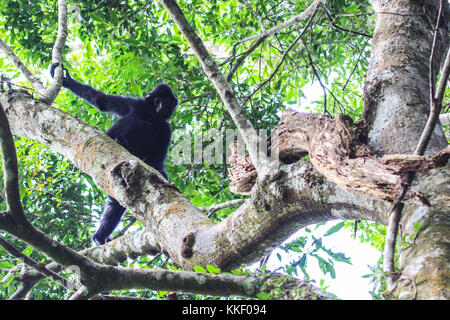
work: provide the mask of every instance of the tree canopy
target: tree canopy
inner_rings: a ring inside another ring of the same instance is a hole
[[[218,258],[222,250],[200,257],[176,258],[169,247],[170,222],[163,222],[160,231],[152,230],[156,245],[135,255],[128,254],[112,263],[126,267],[170,272],[184,269],[211,276],[245,276],[261,279],[269,275],[276,275],[275,281],[311,280],[307,269],[308,265],[316,264],[323,274],[336,278],[335,264],[351,262],[351,258],[327,248],[314,231],[314,223],[328,228],[323,237],[350,229],[361,240],[380,250],[380,259],[372,274],[374,286],[369,289],[374,299],[390,298],[392,287],[387,295],[381,253],[384,248],[389,209],[404,172],[427,171],[435,166],[400,164],[400,160],[386,160],[382,165],[399,165],[388,182],[375,181],[381,191],[356,190],[363,182],[347,179],[348,189],[339,182],[344,179],[336,174],[317,169],[327,167],[315,155],[323,152],[295,141],[296,150],[282,153],[281,191],[277,194],[272,184],[279,176],[260,181],[264,166],[258,166],[252,157],[236,161],[255,171],[245,192],[236,192],[227,151],[222,139],[223,154],[214,154],[212,162],[195,151],[217,147],[211,143],[218,137],[225,138],[229,129],[237,130],[238,117],[244,113],[253,129],[274,132],[283,124],[283,116],[289,109],[321,116],[320,120],[299,121],[279,134],[318,125],[326,128],[343,123],[352,123],[330,133],[330,141],[336,136],[366,136],[359,143],[367,143],[367,124],[370,102],[376,103],[388,90],[377,96],[364,96],[376,25],[385,10],[368,1],[333,0],[321,1],[270,0],[178,1],[179,8],[214,60],[243,112],[235,115],[214,81],[216,74],[207,70],[209,60],[201,61],[196,46],[189,41],[174,13],[168,8],[174,1],[71,0],[67,2],[68,34],[62,53],[63,64],[74,78],[109,94],[141,97],[161,82],[169,83],[181,102],[171,123],[174,135],[166,164],[171,183],[187,201],[173,195],[170,187],[164,187],[158,199],[188,208],[191,204],[201,209],[207,223],[219,223],[228,219],[230,225],[251,221],[246,228],[240,226],[238,239],[245,243],[245,233],[254,228],[259,231],[259,220],[271,219],[269,212],[295,211],[302,205],[303,215],[314,213],[300,222],[288,215],[272,222],[273,236],[261,239],[267,246],[233,253],[223,261]],[[84,151],[69,158],[58,138],[70,146],[69,134],[58,137],[39,126],[52,142],[45,143],[26,134],[17,134],[31,129],[18,129],[8,110],[7,115],[13,132],[17,152],[20,196],[27,220],[36,228],[63,245],[83,254],[92,246],[90,238],[98,223],[106,193],[114,192],[112,178],[103,184],[100,174],[88,174],[88,154]],[[46,86],[50,84],[49,68],[58,27],[58,5],[56,1],[3,0],[0,4],[0,37],[18,57]],[[48,276],[24,291],[25,276],[30,270],[19,256],[0,248],[0,299],[9,299],[22,290],[32,299],[67,299],[75,293]],[[143,280],[133,287],[112,284],[104,298],[115,296],[154,299],[167,299],[169,291],[178,291],[178,299],[201,299],[206,295],[232,297],[241,296],[233,288],[224,291],[211,277],[204,286],[204,292],[177,285],[178,275],[183,282],[183,273],[174,273],[173,286],[149,284]],[[104,132],[115,122],[114,116],[100,112],[63,88],[51,105]],[[22,101],[39,101],[42,97],[5,54],[0,55],[0,71],[11,90],[23,89],[31,94],[31,98],[21,97]],[[0,236],[25,255],[45,266],[56,260],[11,232],[1,232]],[[136,214],[135,205],[128,210],[114,237],[147,231],[145,212],[164,210],[151,208]],[[438,36],[436,48],[436,80],[448,49],[448,30],[446,26]],[[418,1],[433,8],[427,17],[419,16],[429,25],[428,33],[432,36],[439,1]],[[64,114],[48,115],[43,104],[35,115],[47,116],[48,126],[63,126]],[[319,280],[305,297],[334,298],[325,291],[327,283]],[[265,300],[284,295],[272,289],[259,291],[252,295]],[[81,267],[82,284],[89,289],[96,288],[93,274],[86,275]],[[399,238],[400,245],[405,246],[415,241],[413,235],[403,233]],[[140,195],[157,191],[143,183],[134,192]],[[370,152],[355,146],[351,158],[367,156]],[[306,228],[300,237],[278,246],[301,227]],[[405,197],[414,203],[420,203],[422,189]],[[447,89],[442,102],[442,113],[447,113],[450,94]],[[254,210],[262,215],[252,220],[238,216]],[[202,250],[198,234],[208,236],[199,223],[195,249]],[[271,255],[277,258],[278,268],[268,268],[265,264]],[[303,200],[289,201],[292,192],[308,194]],[[261,261],[257,271],[247,271],[248,262]],[[144,173],[138,178],[155,183],[151,173]],[[9,211],[7,201],[0,198],[1,212]],[[289,169],[298,162],[306,163],[303,169]],[[68,273],[59,273],[77,284],[77,279]],[[78,123],[80,135],[91,130]],[[341,199],[352,197],[352,208]],[[236,200],[223,208],[210,207]],[[412,22],[397,12],[406,25]],[[61,117],[61,122],[51,122],[52,117]],[[417,222],[413,229],[427,228]],[[272,282],[269,287],[286,288]],[[100,152],[117,154],[109,149]],[[328,166],[341,165],[337,160]],[[93,149],[102,146],[93,142]],[[167,212],[161,220],[170,218]],[[426,115],[420,125],[425,126]],[[286,252],[290,258],[281,258]]]

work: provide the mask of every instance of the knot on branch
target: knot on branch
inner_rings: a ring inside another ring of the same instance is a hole
[[[196,237],[195,233],[191,232],[185,235],[185,236],[182,240],[181,252],[181,256],[186,259],[191,257],[193,253],[193,247],[195,243]]]
[[[123,197],[136,197],[141,193],[139,192],[140,186],[140,180],[143,176],[143,171],[141,165],[138,161],[134,160],[128,161],[122,161],[115,165],[111,171],[112,176],[114,184],[115,195],[120,198],[119,194]]]

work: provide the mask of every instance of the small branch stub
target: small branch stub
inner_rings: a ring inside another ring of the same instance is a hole
[[[196,236],[194,233],[190,232],[183,238],[182,246],[181,247],[181,256],[186,259],[191,257],[193,253],[193,247],[195,243]]]

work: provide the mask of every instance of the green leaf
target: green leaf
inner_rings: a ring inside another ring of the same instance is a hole
[[[261,299],[262,300],[268,300],[272,298],[272,295],[268,293],[264,292],[261,292],[257,294],[257,298]]]
[[[202,273],[207,273],[207,272],[203,267],[199,266],[194,266],[193,269],[195,272]]]
[[[345,221],[342,221],[338,223],[329,229],[324,235],[325,236],[330,236],[330,235],[335,233],[344,227],[345,223]]]
[[[4,269],[8,269],[13,267],[14,265],[10,263],[7,261],[0,261],[0,268]]]
[[[22,253],[26,255],[26,256],[30,256],[33,251],[33,247],[29,246],[27,248],[22,251]]]
[[[331,257],[337,261],[346,263],[352,265],[351,260],[350,258],[345,256],[345,254],[340,252],[336,253],[330,251],[328,252],[327,252]]]
[[[215,267],[211,265],[207,265],[207,269],[209,273],[214,274],[218,274],[222,271],[220,269]]]

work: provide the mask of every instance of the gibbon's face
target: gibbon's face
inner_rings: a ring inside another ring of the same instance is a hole
[[[150,104],[149,106],[153,115],[160,119],[169,119],[173,114],[175,110],[178,103],[178,99],[171,90],[170,86],[164,83],[160,83],[145,97],[146,102]]]

